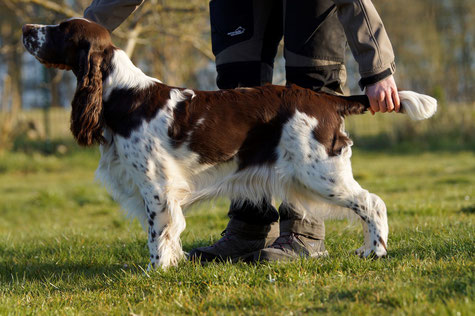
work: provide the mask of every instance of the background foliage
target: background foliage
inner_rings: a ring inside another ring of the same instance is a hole
[[[437,95],[452,102],[466,102],[474,100],[474,82],[475,64],[472,53],[474,49],[475,8],[469,0],[421,0],[416,2],[409,0],[388,1],[376,0],[374,2],[385,24],[396,53],[398,69],[397,74],[398,82],[405,88]],[[178,85],[196,88],[213,88],[214,72],[204,74],[213,58],[210,47],[210,32],[208,18],[208,0],[146,0],[143,5],[122,24],[114,33],[114,41],[128,53],[136,63],[148,73],[171,85]],[[25,77],[25,64],[29,65],[29,57],[23,56],[25,51],[21,43],[21,25],[27,23],[54,24],[66,18],[82,15],[91,0],[0,0],[0,38],[1,82],[3,87],[6,73],[13,83],[9,87],[12,91],[7,94],[12,98],[21,98],[24,82],[33,79]],[[40,78],[47,85],[60,85],[69,83],[58,79],[57,70],[51,70]],[[52,106],[57,106],[60,98],[53,94]],[[27,108],[32,105],[24,104]],[[349,76],[358,76],[354,73]]]
[[[396,78],[400,89],[410,89],[435,96],[441,105],[455,107],[459,104],[471,105],[475,99],[474,75],[475,71],[474,50],[475,9],[470,0],[404,0],[392,1],[374,0],[375,4],[385,24],[395,50],[397,66]],[[85,8],[90,4],[90,0],[0,0],[0,150],[11,147],[18,133],[44,139],[67,137],[67,131],[63,134],[56,134],[55,122],[60,119],[51,108],[68,108],[74,91],[75,79],[70,72],[44,68],[30,55],[26,53],[21,42],[21,26],[26,23],[54,24],[69,17],[82,16]],[[211,49],[208,4],[208,0],[146,0],[143,5],[122,24],[113,34],[114,42],[128,53],[136,64],[146,72],[168,84],[206,90],[215,89],[215,71]],[[353,94],[359,93],[357,67],[348,49],[348,85]],[[276,61],[274,82],[285,85],[284,61],[280,50]],[[34,120],[27,120],[33,115],[23,112],[34,108],[44,109],[45,113],[35,112]]]

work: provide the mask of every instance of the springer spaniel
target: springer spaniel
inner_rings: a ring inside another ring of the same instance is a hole
[[[198,91],[168,86],[137,69],[124,52],[113,45],[108,31],[99,25],[84,19],[75,18],[56,25],[23,25],[23,42],[27,50],[47,67],[72,70],[77,78],[77,88],[72,103],[71,130],[78,143],[85,146],[100,144],[101,155],[97,175],[128,214],[138,218],[148,230],[148,245],[150,252],[151,267],[166,267],[175,265],[184,255],[179,238],[186,225],[182,209],[199,200],[225,196],[234,199],[260,202],[263,197],[274,197],[287,202],[299,209],[316,211],[324,218],[354,214],[363,223],[364,245],[355,252],[363,257],[373,256],[381,257],[387,254],[388,225],[386,207],[382,199],[362,188],[353,178],[350,160],[352,143],[343,129],[344,116],[364,113],[370,105],[366,96],[341,97],[315,92],[295,86],[286,87],[271,85],[259,87],[214,91]],[[409,91],[400,91],[402,109],[415,119],[428,118],[436,112],[436,99]]]

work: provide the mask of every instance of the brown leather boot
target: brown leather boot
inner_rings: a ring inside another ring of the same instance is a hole
[[[280,223],[280,236],[268,247],[250,254],[242,259],[247,262],[270,261],[288,261],[297,259],[301,257],[310,257],[315,258],[329,255],[325,248],[322,232],[315,232],[312,224],[301,220],[287,220]]]
[[[267,225],[255,225],[234,219],[231,219],[226,228],[222,233],[222,238],[214,244],[210,246],[197,248],[192,250],[189,255],[189,260],[197,260],[203,263],[215,260],[220,261],[225,261],[230,260],[236,263],[241,257],[269,246],[275,241],[279,234],[279,226],[277,222]]]

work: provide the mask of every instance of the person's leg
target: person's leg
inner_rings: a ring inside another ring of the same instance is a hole
[[[211,0],[210,5],[210,13],[212,36],[212,48],[216,57],[217,73],[217,84],[220,89],[230,89],[240,87],[258,86],[272,82],[274,58],[283,32],[282,1],[270,0]],[[279,217],[277,211],[265,198],[259,206],[246,201],[232,201],[229,212],[230,220],[220,240],[211,246],[198,248],[191,251],[190,258],[205,261],[209,261],[217,259],[225,260],[229,259],[236,260],[242,256],[270,245],[278,236],[278,226],[277,221]]]
[[[285,32],[284,39],[285,43],[284,52],[286,67],[286,78],[288,84],[294,84],[317,91],[332,93],[343,94],[343,89],[346,79],[346,72],[344,64],[346,45],[346,37],[342,25],[338,19],[335,4],[330,0],[294,0],[285,2]]]
[[[286,63],[286,74],[287,84],[294,84],[317,91],[321,91],[334,94],[342,94],[346,76],[345,68],[343,64],[346,45],[346,39],[341,25],[337,17],[335,7],[331,0],[293,0],[285,2],[284,54]],[[273,244],[246,257],[246,261],[268,260],[266,261],[291,260],[302,256],[309,257],[317,257],[327,255],[324,244],[325,229],[323,220],[313,215],[311,211],[307,212],[305,222],[301,212],[295,209],[289,204],[284,203],[279,207],[280,219],[280,236]]]
[[[274,60],[277,50],[278,44],[282,38],[283,32],[282,1],[264,0],[211,0],[210,5],[210,11],[212,46],[213,53],[216,57],[217,85],[220,89],[229,89],[240,87],[258,86],[272,82]]]
[[[310,257],[315,258],[328,255],[324,245],[325,229],[323,220],[317,217],[310,211],[307,212],[304,221],[303,213],[298,211],[290,204],[284,203],[279,207],[280,219],[280,230],[279,237],[269,246],[261,250],[256,251],[244,257],[243,260],[247,262],[268,261],[284,261],[293,260],[302,257]]]

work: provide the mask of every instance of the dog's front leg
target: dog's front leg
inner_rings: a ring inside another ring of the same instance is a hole
[[[180,236],[181,232],[185,229],[186,223],[180,205],[175,201],[171,195],[156,191],[148,191],[144,198],[148,222],[148,245],[150,253],[150,262],[149,269],[159,267],[166,268],[170,266],[175,266],[184,255],[181,247]]]
[[[370,249],[371,241],[369,230],[368,226],[366,222],[360,218],[362,225],[364,236],[364,244],[359,248],[355,250],[355,254],[359,256],[364,256],[364,255],[367,251],[365,250]]]

